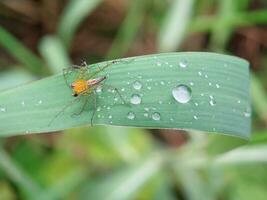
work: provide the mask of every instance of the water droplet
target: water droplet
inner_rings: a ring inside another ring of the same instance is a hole
[[[166,60],[165,64],[168,65],[169,64]]]
[[[202,96],[204,96],[204,93],[199,94]]]
[[[129,113],[128,111],[127,118],[131,120],[135,119],[135,113],[131,111]]]
[[[159,62],[157,62],[157,66],[161,66],[161,63]]]
[[[210,82],[207,84],[210,86],[213,84]]]
[[[24,108],[25,105],[25,102],[23,101],[22,100],[21,104]]]
[[[102,87],[100,86],[99,85],[96,89],[97,94],[98,93],[101,93],[102,91]]]
[[[125,90],[125,88],[122,88],[121,91],[124,92]]]
[[[196,107],[197,106],[200,105],[196,102],[194,103]]]
[[[161,85],[165,85],[165,82],[163,81],[160,82]]]
[[[133,94],[131,97],[130,102],[135,105],[137,105],[141,103],[141,99],[140,95],[136,94]]]
[[[216,105],[216,101],[212,99],[212,100],[209,101],[209,103],[211,106],[215,106]]]
[[[107,106],[107,110],[110,110],[112,108],[109,106]]]
[[[198,120],[198,118],[195,114],[193,117],[195,120]]]
[[[6,112],[6,108],[5,108],[1,106],[0,107],[0,111],[2,112]]]
[[[114,101],[118,101],[118,97],[116,97],[115,96]]]
[[[98,113],[97,118],[100,118],[102,116],[99,114]]]
[[[101,111],[101,107],[97,107],[97,110],[98,112]]]
[[[164,103],[160,100],[159,103],[160,104]]]
[[[192,96],[191,94],[192,92],[190,88],[188,86],[184,85],[179,85],[174,88],[173,87],[172,94],[176,101],[180,102],[181,103],[185,103],[189,102]]]
[[[186,68],[188,64],[186,60],[182,60],[179,62],[179,66],[182,68]]]
[[[133,88],[137,90],[139,90],[143,87],[142,86],[141,82],[137,81],[136,80],[133,84]]]
[[[174,66],[171,64],[168,66],[171,68]]]
[[[112,119],[112,115],[109,115],[108,118],[111,119]]]
[[[149,111],[149,108],[145,107],[144,109],[145,111]]]
[[[152,119],[156,121],[159,121],[161,117],[160,114],[161,113],[155,112],[152,114]]]
[[[147,89],[149,90],[153,89],[149,86],[147,86]]]
[[[37,104],[37,105],[41,105],[43,103],[42,100],[39,100]]]
[[[214,85],[217,87],[215,88],[220,88],[220,85],[218,84]]]
[[[214,98],[211,94],[210,97],[209,95],[210,99],[214,99]]]
[[[195,84],[192,82],[188,83],[192,86]]]
[[[142,76],[140,75],[136,76],[140,79],[142,79]]]
[[[202,72],[200,70],[198,73],[199,76],[202,76]]]
[[[170,121],[173,122],[175,120],[172,118],[170,118]]]
[[[241,102],[241,100],[238,100],[237,103],[240,104]]]
[[[248,109],[247,107],[244,113],[243,113],[245,117],[249,118],[250,116],[251,118],[251,110],[248,106]]]
[[[144,117],[148,117],[149,115],[146,111],[144,114]]]
[[[203,76],[206,78],[208,78],[208,75],[206,74]]]

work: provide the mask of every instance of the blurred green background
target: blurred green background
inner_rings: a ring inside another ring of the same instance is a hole
[[[248,60],[251,64],[251,89],[253,105],[253,131],[251,141],[246,141],[231,137],[204,133],[166,130],[149,130],[103,126],[88,128],[79,128],[63,132],[0,138],[0,200],[27,199],[108,199],[175,200],[239,200],[265,200],[267,196],[267,123],[266,71],[267,59],[267,0],[111,0],[0,0],[0,90],[4,90],[57,73],[61,73],[62,69],[72,63],[78,64],[85,60],[91,63],[114,58],[173,51],[204,51],[219,52],[239,56]]]

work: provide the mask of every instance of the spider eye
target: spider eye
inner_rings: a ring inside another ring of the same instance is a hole
[[[72,94],[72,96],[77,97],[78,95],[79,94],[76,93]]]

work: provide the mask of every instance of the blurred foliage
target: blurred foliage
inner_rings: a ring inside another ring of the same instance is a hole
[[[95,1],[75,0],[5,0],[0,2],[0,91],[58,72],[72,61],[77,64],[82,60],[99,61],[108,58],[116,58],[133,55],[140,55],[162,51],[208,51],[223,52],[245,58],[250,61],[252,74],[253,126],[253,136],[251,141],[216,135],[211,135],[195,132],[185,135],[183,131],[129,129],[117,127],[103,127],[81,128],[66,131],[62,133],[20,136],[0,139],[0,200],[27,199],[162,199],[170,200],[177,199],[199,200],[204,199],[225,199],[229,200],[242,199],[266,199],[267,175],[266,171],[267,153],[266,82],[266,67],[267,61],[266,46],[267,4],[265,0],[200,0],[196,1],[172,0],[151,0],[143,1],[111,0]]]

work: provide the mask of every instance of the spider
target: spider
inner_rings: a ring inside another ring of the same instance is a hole
[[[123,103],[123,104],[127,104],[125,100],[122,96],[117,88],[112,86],[105,83],[108,77],[106,76],[97,77],[97,75],[111,65],[121,62],[129,62],[127,61],[114,60],[110,62],[101,67],[99,67],[95,70],[93,72],[84,60],[81,65],[72,65],[71,67],[63,69],[63,76],[66,84],[72,91],[72,96],[75,98],[61,110],[56,114],[49,124],[49,126],[51,125],[53,121],[69,107],[75,102],[80,100],[82,97],[86,97],[81,109],[78,113],[74,113],[73,115],[79,115],[83,112],[87,105],[90,98],[91,97],[93,98],[94,106],[93,112],[91,118],[91,126],[93,126],[93,120],[97,107],[97,94],[96,89],[99,87],[103,88],[106,87],[115,91],[119,96]],[[73,73],[73,72],[77,72],[77,76],[73,82],[69,83],[68,80],[67,75]]]

